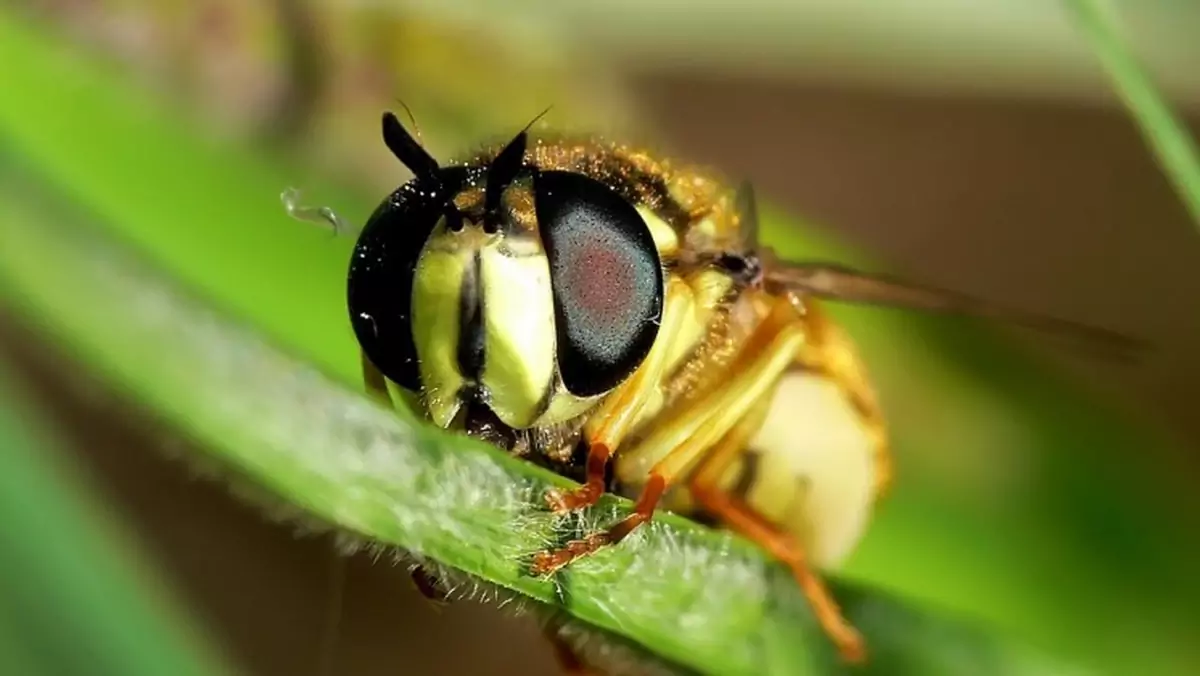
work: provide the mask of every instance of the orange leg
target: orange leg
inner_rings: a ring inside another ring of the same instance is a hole
[[[801,361],[806,368],[827,375],[837,384],[859,413],[875,441],[874,467],[875,471],[875,495],[877,499],[886,494],[894,479],[894,466],[885,420],[876,393],[869,383],[863,363],[852,343],[840,328],[830,321],[816,303],[791,295],[790,300],[803,314],[811,344]]]
[[[770,524],[747,505],[723,491],[719,485],[727,469],[746,448],[745,443],[753,434],[759,421],[748,418],[727,435],[702,462],[691,481],[689,487],[693,498],[709,512],[736,531],[760,545],[772,555],[790,568],[811,606],[819,623],[847,661],[857,663],[865,662],[865,647],[861,636],[847,621],[826,587],[809,566],[803,549],[793,537]]]
[[[448,605],[450,601],[445,591],[441,589],[439,580],[422,566],[418,565],[411,570],[410,575],[414,585],[419,593],[432,603],[441,606]]]
[[[545,575],[553,572],[577,559],[591,554],[606,546],[614,545],[618,543],[637,527],[650,520],[666,487],[666,481],[661,474],[653,473],[638,499],[633,513],[607,530],[592,534],[582,539],[569,542],[563,549],[539,552],[534,558],[532,569],[533,575]]]
[[[613,452],[607,444],[599,440],[589,440],[586,467],[586,476],[584,484],[578,488],[571,490],[553,489],[546,494],[546,503],[554,513],[563,513],[585,508],[596,503],[604,492],[606,468]]]
[[[631,450],[629,458],[635,468],[649,458],[661,457],[646,470],[635,470],[646,479],[632,514],[608,529],[571,542],[561,549],[537,553],[531,571],[536,575],[550,574],[577,559],[619,542],[640,525],[650,520],[664,492],[678,477],[683,476],[731,429],[768,394],[780,377],[792,364],[805,339],[802,325],[797,322],[795,310],[788,303],[779,303],[748,339],[739,357],[730,368],[730,376],[722,385],[660,425],[653,434]]]

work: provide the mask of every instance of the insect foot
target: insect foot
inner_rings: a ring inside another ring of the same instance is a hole
[[[607,531],[590,535],[583,539],[572,541],[561,549],[552,551],[542,551],[535,555],[531,568],[532,575],[543,576],[551,574],[575,560],[591,554],[610,544],[614,544],[613,539]]]
[[[561,514],[576,511],[592,505],[598,500],[602,491],[602,487],[597,491],[590,483],[574,490],[554,489],[547,491],[544,498],[548,508],[556,514]]]
[[[866,663],[867,657],[865,643],[861,635],[851,627],[846,626],[832,635],[834,641],[842,658],[850,664],[861,665]]]

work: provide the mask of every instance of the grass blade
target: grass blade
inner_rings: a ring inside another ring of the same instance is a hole
[[[1120,35],[1115,16],[1116,10],[1102,0],[1066,0],[1080,28],[1134,119],[1147,143],[1154,152],[1196,225],[1200,229],[1200,161],[1191,134],[1176,118],[1167,102],[1158,92]]]

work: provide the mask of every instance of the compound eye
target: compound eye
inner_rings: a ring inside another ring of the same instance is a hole
[[[578,396],[591,396],[611,390],[636,370],[655,342],[663,309],[664,279],[660,260],[650,230],[632,204],[604,184],[576,172],[548,171],[536,175],[536,206],[538,225],[550,266],[558,335],[557,356],[560,373],[567,390]]]
[[[373,365],[389,379],[410,391],[419,391],[421,386],[415,343],[411,323],[413,284],[417,261],[423,246],[443,214],[450,197],[458,191],[465,181],[465,170],[453,166],[443,170],[437,178],[437,188],[430,187],[431,181],[414,180],[398,189],[377,208],[362,231],[353,253],[348,276],[347,301],[352,326],[362,349]]]

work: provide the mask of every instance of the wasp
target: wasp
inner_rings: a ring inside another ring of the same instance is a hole
[[[634,498],[633,512],[607,528],[534,556],[531,572],[544,576],[606,547],[616,546],[662,508],[726,527],[755,542],[790,570],[828,637],[850,663],[865,660],[866,647],[817,572],[835,566],[853,550],[893,478],[886,419],[857,347],[822,306],[825,301],[858,302],[1011,321],[1127,349],[1131,340],[1108,331],[992,305],[979,299],[821,261],[784,261],[759,240],[755,199],[748,184],[732,187],[705,169],[678,167],[639,148],[588,138],[531,139],[528,126],[510,140],[443,166],[389,113],[383,114],[383,142],[414,177],[386,197],[359,232],[348,274],[347,304],[370,391],[409,399],[437,426],[474,436],[580,479],[574,489],[548,491],[544,502],[557,513],[590,507],[607,491]]]

